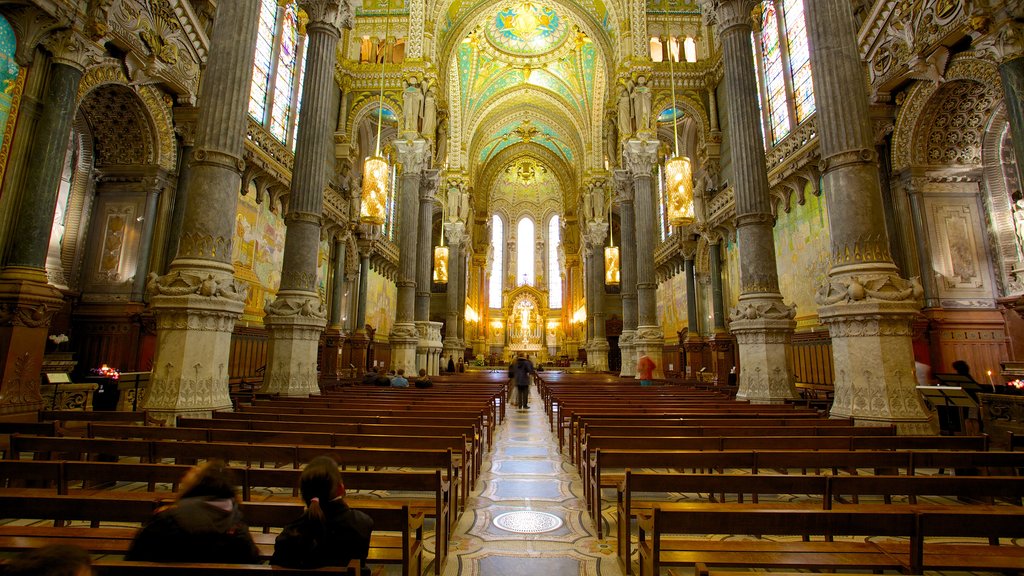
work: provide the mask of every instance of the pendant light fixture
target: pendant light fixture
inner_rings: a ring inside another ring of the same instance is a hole
[[[610,245],[604,248],[605,272],[605,284],[614,286],[620,284],[621,270],[620,249],[614,245],[611,198],[609,193],[608,210],[608,220]]]
[[[441,231],[440,245],[434,247],[433,254],[433,282],[439,284],[448,284],[448,268],[449,248],[444,245],[444,230],[446,218],[445,207],[447,203],[442,206]]]
[[[667,210],[669,222],[672,226],[685,226],[691,224],[694,220],[694,199],[691,161],[688,157],[679,155],[678,136],[678,110],[676,106],[676,95],[674,79],[674,60],[676,56],[673,52],[674,43],[670,36],[668,53],[670,68],[670,79],[672,98],[672,116],[674,144],[674,156],[665,163],[665,171],[668,205]]]
[[[360,219],[363,223],[379,226],[385,223],[390,167],[386,159],[381,154],[381,132],[383,120],[383,97],[385,81],[385,65],[387,58],[386,52],[381,58],[381,79],[378,109],[378,115],[375,154],[365,159],[363,167]],[[385,50],[387,50],[390,21],[390,2],[386,6],[386,19],[384,41]]]

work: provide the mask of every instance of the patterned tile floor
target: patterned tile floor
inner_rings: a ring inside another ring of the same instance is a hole
[[[615,557],[614,541],[599,541],[582,499],[582,482],[574,467],[559,453],[557,443],[535,389],[531,388],[531,407],[523,412],[509,406],[506,422],[499,427],[493,450],[485,459],[480,479],[453,534],[451,552],[443,572],[444,576],[618,576],[624,574]],[[555,517],[515,514],[505,530],[494,524],[504,513],[525,512],[541,512]],[[549,529],[539,533],[521,533],[521,529]]]

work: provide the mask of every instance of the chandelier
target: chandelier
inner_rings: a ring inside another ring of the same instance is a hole
[[[364,223],[372,225],[383,225],[385,221],[390,167],[387,161],[381,154],[381,148],[380,144],[383,119],[383,98],[385,79],[385,63],[388,57],[384,56],[381,60],[381,80],[378,107],[376,146],[374,155],[368,157],[364,160],[360,214],[360,220]],[[390,10],[388,9],[386,21],[384,40],[386,46],[389,33],[390,17]]]
[[[620,283],[621,272],[620,249],[614,245],[611,201],[609,196],[608,207],[608,220],[610,245],[604,248],[605,276],[605,284],[614,286]]]
[[[678,44],[670,38],[669,50],[670,80],[672,96],[673,118],[674,156],[665,163],[665,171],[668,205],[667,210],[669,222],[673,226],[685,226],[691,224],[694,220],[694,200],[692,170],[690,158],[679,155],[678,138],[678,116],[676,112],[676,98],[674,78],[674,60],[678,53]]]
[[[448,265],[449,249],[444,244],[444,229],[446,218],[445,208],[448,202],[445,202],[442,207],[441,223],[440,244],[433,249],[433,282],[439,284],[448,284]]]

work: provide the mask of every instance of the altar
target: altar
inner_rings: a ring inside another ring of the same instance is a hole
[[[527,285],[521,285],[503,294],[503,305],[502,312],[505,320],[503,324],[502,355],[509,362],[521,352],[534,361],[540,363],[549,361],[548,308],[546,304],[548,300],[546,291]]]

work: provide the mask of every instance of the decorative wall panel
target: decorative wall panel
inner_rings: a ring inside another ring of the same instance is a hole
[[[981,213],[976,197],[972,195],[944,196],[925,195],[925,216],[932,252],[932,267],[936,276],[939,295],[943,306],[956,308],[973,307],[991,308],[993,304],[992,282],[989,263],[981,225]],[[964,185],[955,185],[958,189]]]
[[[829,267],[830,235],[825,197],[806,193],[804,205],[794,203],[788,212],[780,210],[774,229],[780,289],[785,301],[796,306],[797,329],[818,327],[817,306],[814,299],[817,289],[826,282]]]

